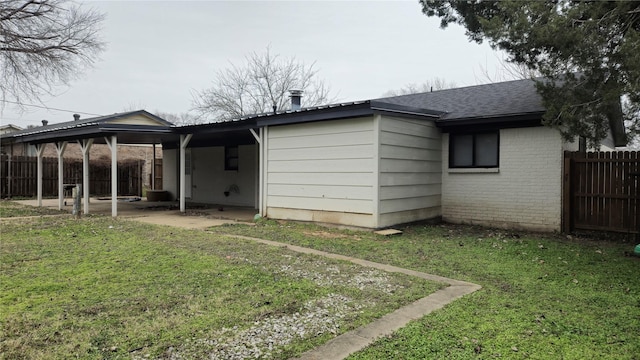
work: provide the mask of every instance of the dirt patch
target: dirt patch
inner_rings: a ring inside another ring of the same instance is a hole
[[[349,236],[343,234],[333,233],[326,231],[304,231],[302,232],[306,235],[329,239],[344,238],[348,238]]]

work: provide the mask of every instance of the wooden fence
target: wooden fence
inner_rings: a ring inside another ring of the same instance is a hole
[[[155,162],[155,170],[153,173],[149,174],[149,187],[151,187],[153,183],[155,185],[153,190],[162,190],[163,188],[163,184],[162,182],[163,178],[163,174],[162,159],[156,159]],[[153,174],[155,174],[155,183],[151,181],[151,176],[152,178]]]
[[[1,198],[14,197],[31,197],[37,195],[37,157],[11,156],[2,154],[0,158],[0,194]],[[144,160],[126,160],[118,162],[118,196],[132,195],[141,196],[142,192],[142,171],[144,164]],[[111,161],[93,160],[89,163],[90,185],[90,194],[96,196],[111,194]],[[58,196],[58,158],[43,158],[43,197]],[[82,160],[76,159],[63,159],[63,183],[68,184],[82,183]]]
[[[618,152],[565,152],[564,160],[563,209],[563,231],[568,232],[578,229],[587,230],[600,230],[631,233],[639,233],[640,226],[640,151],[620,151]]]

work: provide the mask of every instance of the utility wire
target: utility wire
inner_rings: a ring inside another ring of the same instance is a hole
[[[34,107],[49,110],[61,111],[64,112],[81,114],[86,115],[101,116],[101,114],[99,114],[84,112],[69,110],[62,109],[43,106],[32,104],[28,104],[22,103],[6,100],[0,99],[2,102],[14,104],[22,106]]]

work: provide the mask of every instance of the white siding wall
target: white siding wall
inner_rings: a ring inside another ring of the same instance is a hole
[[[268,128],[267,173],[266,185],[267,201],[267,216],[273,218],[325,222],[356,226],[375,227],[374,210],[375,167],[377,163],[375,159],[373,117],[328,121],[271,127]]]
[[[255,206],[256,192],[256,174],[257,170],[256,155],[257,150],[255,145],[238,146],[239,163],[237,171],[224,171],[224,164],[225,148],[220,146],[214,147],[192,148],[192,201],[199,203],[244,206]],[[234,183],[239,189],[239,193],[231,192],[227,198],[223,193]]]
[[[382,227],[419,220],[433,218],[441,215],[442,149],[440,132],[432,121],[424,120],[413,120],[381,116],[380,121],[379,176],[380,196],[379,211],[380,215],[378,227]]]
[[[545,127],[517,129],[504,129],[500,131],[500,165],[498,173],[458,173],[448,167],[448,134],[443,135],[443,177],[442,212],[445,221],[546,231],[561,230],[561,217],[563,141],[558,131]]]

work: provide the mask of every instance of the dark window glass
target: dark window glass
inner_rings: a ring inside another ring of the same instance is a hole
[[[489,133],[463,134],[450,134],[449,155],[449,168],[471,168],[475,167],[482,168],[487,168],[498,167],[499,153],[499,136],[498,132],[493,132]]]
[[[238,147],[236,146],[225,146],[225,170],[230,171],[237,171],[239,167],[239,158]]]

